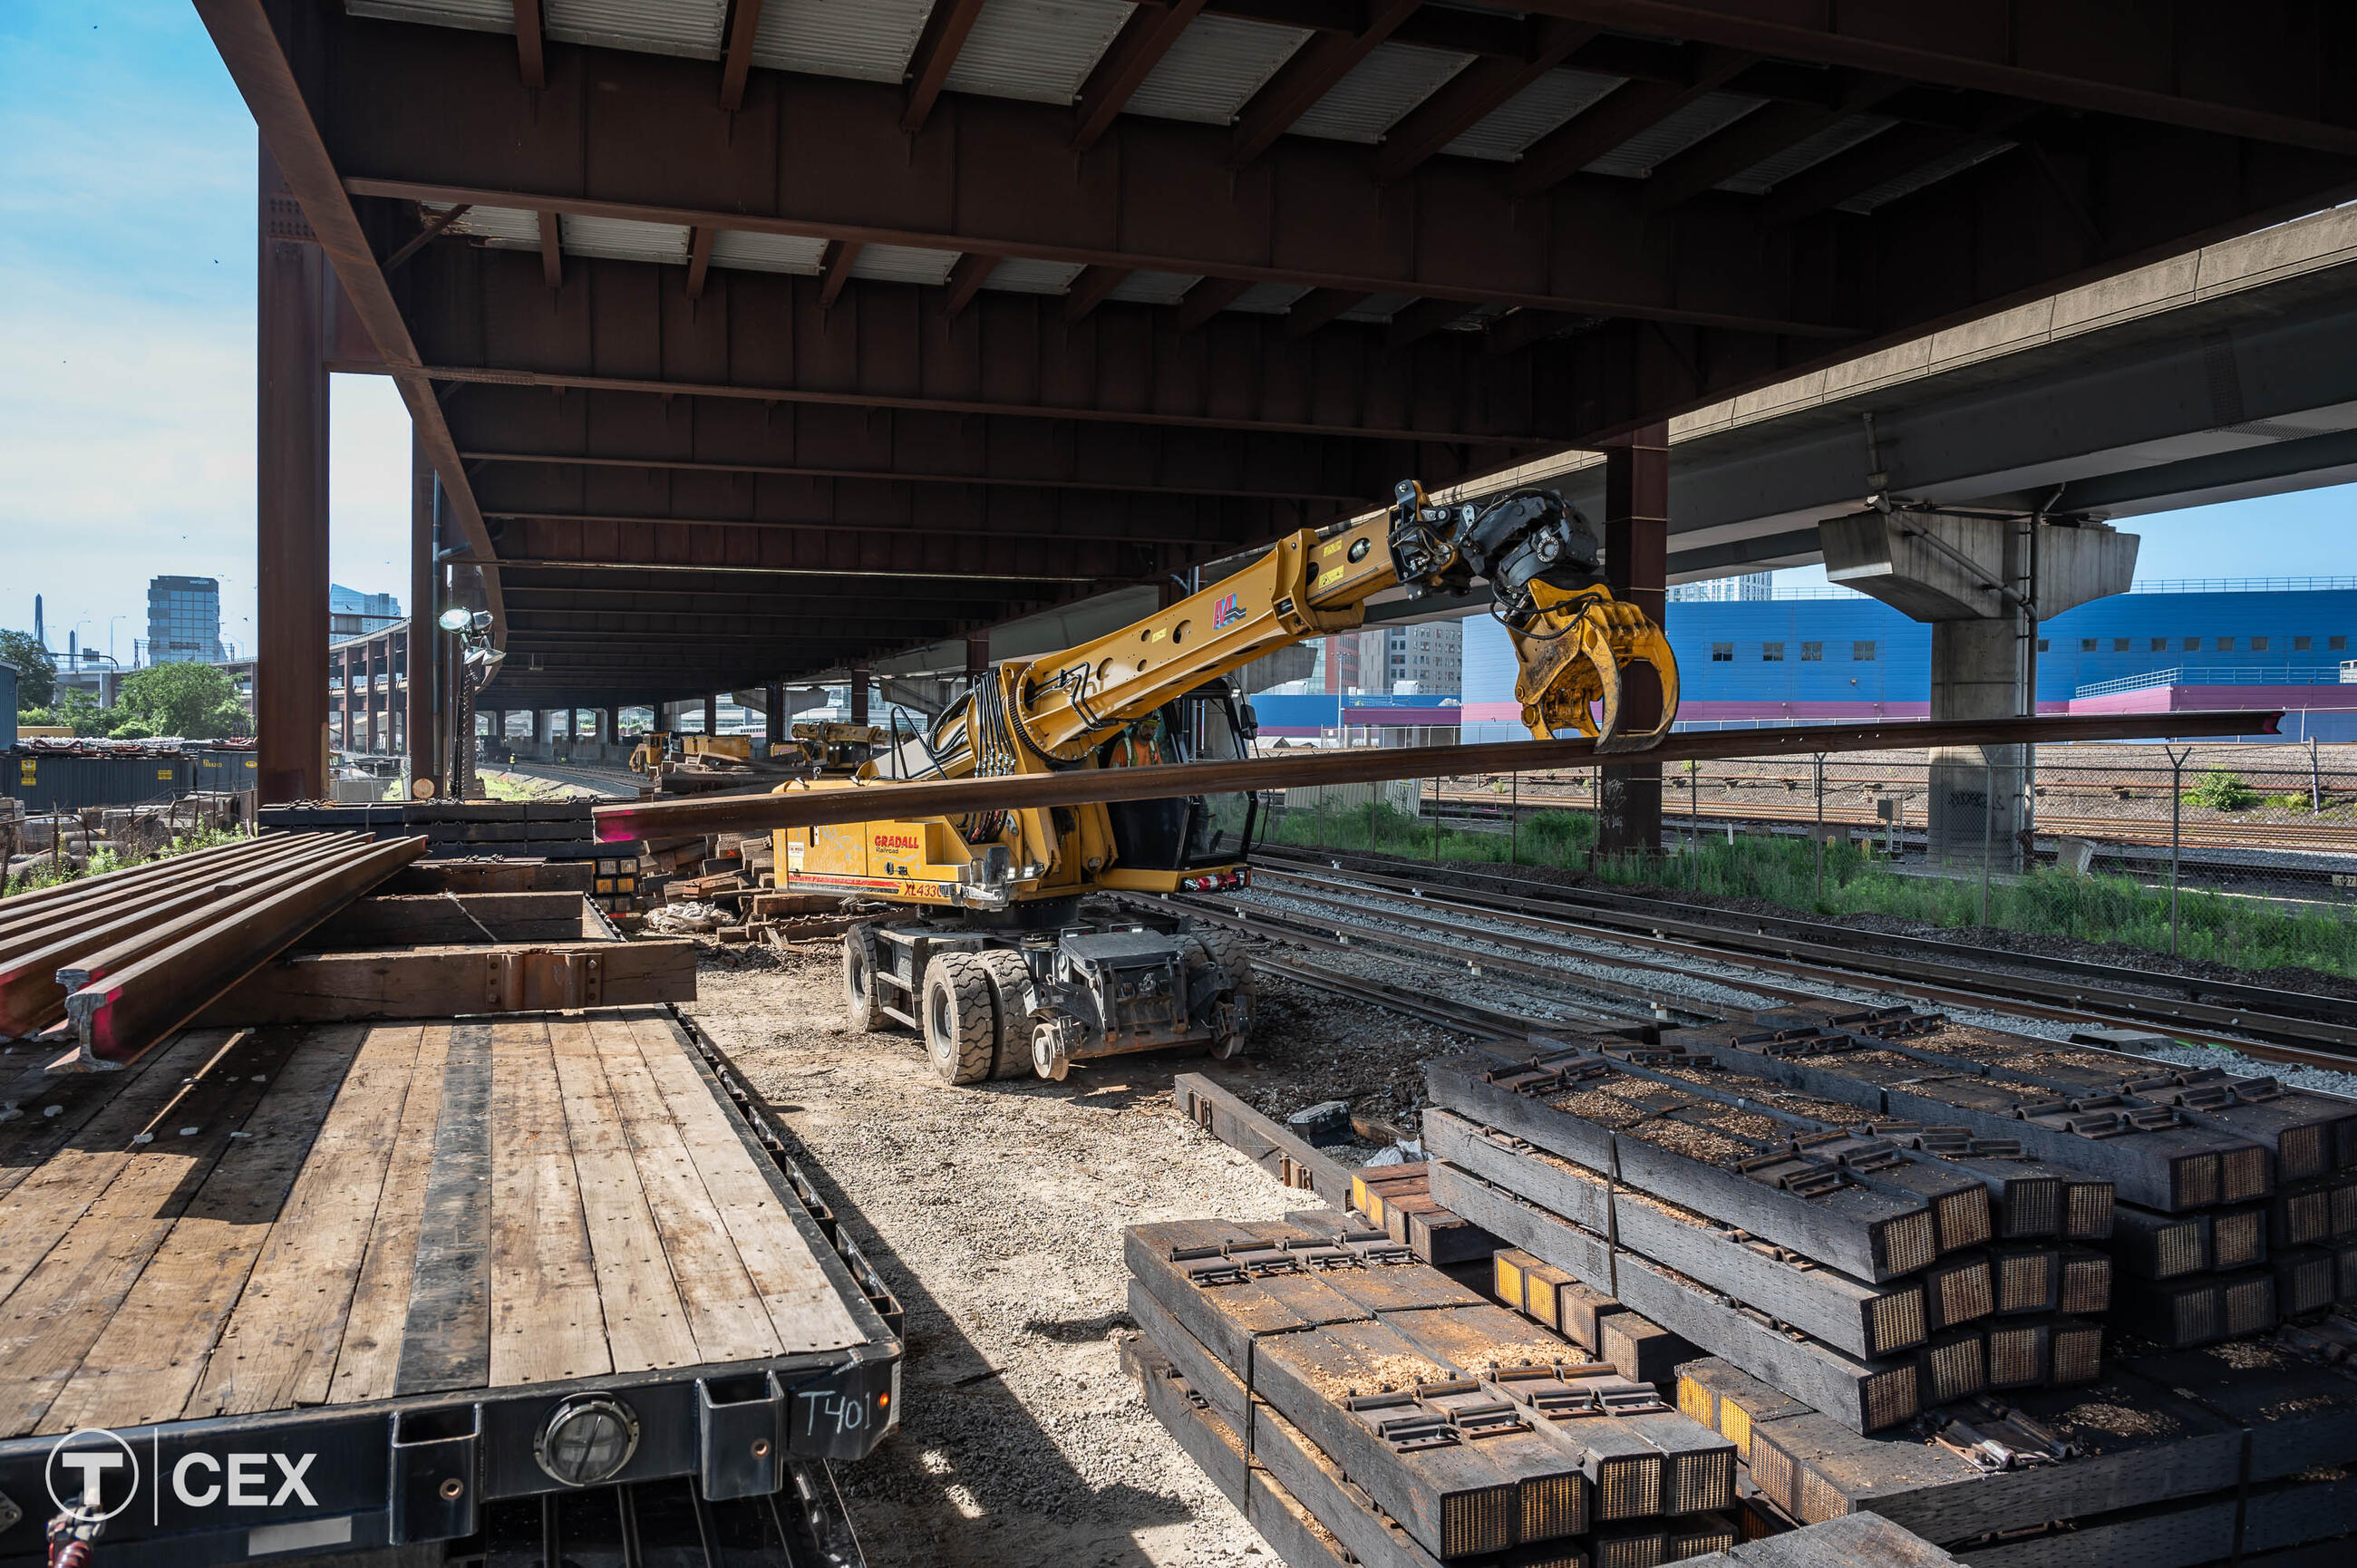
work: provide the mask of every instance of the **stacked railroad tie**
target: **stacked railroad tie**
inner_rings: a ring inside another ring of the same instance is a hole
[[[0,904],[0,1040],[27,1041],[59,1065],[101,1067],[130,1061],[176,1030],[314,927],[426,853],[423,837],[376,840],[362,832],[287,832],[269,834],[10,897]]]
[[[493,855],[550,859],[613,859],[637,853],[621,845],[600,845],[596,836],[592,813],[596,801],[587,799],[512,801],[437,800],[363,804],[300,803],[264,806],[255,817],[264,831],[361,831],[381,839],[423,835],[434,858],[459,858]]]
[[[1745,1483],[1791,1520],[1810,1523],[1870,1507],[1985,1568],[2041,1568],[2135,1558],[2140,1568],[2185,1568],[2269,1546],[2296,1548],[2357,1530],[2357,1326],[2348,1262],[2357,1231],[2357,1104],[2098,1047],[2012,1036],[1900,1008],[1862,1012],[1802,1008],[1639,1040],[1615,1036],[1506,1045],[1427,1065],[1431,1199],[1501,1238],[1491,1287],[1498,1299],[1609,1359],[1655,1333],[1701,1348],[1677,1369],[1680,1410],[1738,1444]]]
[[[1126,1233],[1130,1315],[1145,1335],[1125,1354],[1153,1412],[1296,1568],[1339,1548],[1366,1564],[1400,1568],[1465,1560],[1598,1568],[1645,1568],[1731,1547],[1738,1538],[1735,1444],[1672,1409],[1655,1385],[1629,1378],[1466,1289],[1382,1232],[1326,1210],[1273,1222],[1194,1221],[1132,1227]]]

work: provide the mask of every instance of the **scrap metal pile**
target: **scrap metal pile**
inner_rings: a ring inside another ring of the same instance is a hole
[[[55,1064],[102,1067],[127,1063],[182,1026],[215,1000],[324,920],[426,852],[422,836],[373,841],[367,832],[282,832],[168,858],[10,897],[0,904],[0,1040],[30,1042],[65,1053]]]

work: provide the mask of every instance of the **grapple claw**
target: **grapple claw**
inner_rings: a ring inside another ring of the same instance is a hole
[[[1516,690],[1524,725],[1536,738],[1548,738],[1563,728],[1574,728],[1596,741],[1598,752],[1629,752],[1650,748],[1667,734],[1678,710],[1678,678],[1674,657],[1661,628],[1634,607],[1617,600],[1602,586],[1562,591],[1542,582],[1532,585],[1540,611],[1525,627],[1512,633],[1521,670]],[[1623,668],[1638,661],[1653,667],[1662,691],[1662,717],[1652,727],[1624,738],[1619,732],[1623,703]]]

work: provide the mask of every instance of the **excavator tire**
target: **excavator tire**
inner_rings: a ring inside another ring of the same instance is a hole
[[[979,955],[963,952],[937,952],[928,966],[922,992],[922,1016],[929,1056],[937,1076],[950,1085],[963,1085],[983,1080],[991,1075],[998,1032],[988,972]]]
[[[989,1076],[995,1079],[1028,1078],[1034,1075],[1028,997],[1031,971],[1019,953],[1002,949],[985,950],[977,956],[988,976],[996,1031],[993,1070]]]
[[[842,937],[843,993],[846,1019],[855,1030],[871,1033],[882,1028],[888,1021],[880,1003],[875,981],[877,965],[877,947],[872,929],[865,925],[854,925]]]
[[[1243,943],[1234,934],[1224,931],[1200,931],[1195,935],[1209,957],[1226,971],[1232,981],[1233,994],[1249,1016],[1257,1010],[1257,977]],[[1209,1047],[1211,1055],[1219,1060],[1232,1060],[1243,1056],[1249,1046],[1249,1032],[1213,1040]]]

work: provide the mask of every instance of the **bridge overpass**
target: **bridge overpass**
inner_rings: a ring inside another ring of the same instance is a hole
[[[1664,582],[1672,513],[1663,423],[2319,209],[2357,193],[2357,131],[2346,106],[2357,47],[2332,8],[2300,0],[2125,13],[2106,0],[1766,11],[1747,0],[196,0],[261,130],[259,721],[264,794],[315,795],[324,756],[327,374],[383,372],[398,382],[417,432],[414,600],[479,609],[506,657],[495,701],[514,708],[670,700],[859,665],[1178,572],[1380,501],[1401,477],[1445,487],[1574,448],[1604,451],[1614,585],[1650,604]],[[436,681],[414,681],[411,732],[430,771]]]

